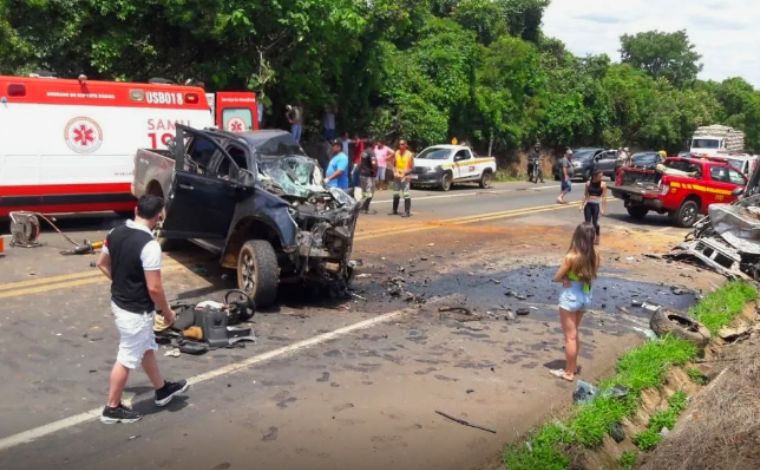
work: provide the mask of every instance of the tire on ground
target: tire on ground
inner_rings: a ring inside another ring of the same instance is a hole
[[[649,211],[646,207],[640,206],[630,206],[626,207],[628,214],[633,218],[639,220],[644,219]]]
[[[248,294],[258,308],[265,308],[272,305],[276,299],[279,281],[279,268],[275,251],[269,241],[256,239],[247,241],[241,248],[238,256],[237,271],[237,280],[238,288]]]
[[[652,315],[650,322],[650,327],[657,335],[661,337],[667,334],[671,334],[675,337],[689,341],[703,349],[709,342],[711,335],[708,329],[703,325],[697,321],[682,313],[666,309],[661,309]]]

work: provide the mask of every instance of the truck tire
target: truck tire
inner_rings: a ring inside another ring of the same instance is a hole
[[[679,227],[687,228],[693,226],[699,218],[699,207],[696,201],[689,199],[681,204],[680,208],[673,213],[674,223]]]
[[[482,174],[479,183],[480,188],[481,188],[485,189],[490,187],[493,176],[492,172],[489,170],[485,170]]]
[[[453,175],[449,172],[445,172],[441,178],[440,187],[442,191],[446,192],[450,190],[453,184]]]
[[[633,219],[640,220],[644,219],[649,211],[646,207],[640,206],[630,206],[626,208],[629,214]]]
[[[689,341],[701,348],[705,347],[709,341],[711,336],[710,331],[702,324],[684,314],[670,310],[664,309],[660,309],[651,316],[650,323],[650,328],[660,337],[669,334],[675,337]]]
[[[246,293],[253,301],[257,307],[265,308],[272,305],[276,299],[279,281],[279,268],[275,252],[269,241],[256,239],[247,241],[240,249],[237,266],[237,280],[238,288]]]

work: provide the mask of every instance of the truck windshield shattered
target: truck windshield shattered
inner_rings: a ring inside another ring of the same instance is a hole
[[[320,168],[313,159],[299,155],[290,155],[283,157],[274,157],[264,158],[257,164],[262,184],[268,186],[274,185],[276,190],[278,189],[287,195],[306,198],[312,193],[325,191],[323,184],[323,176]]]

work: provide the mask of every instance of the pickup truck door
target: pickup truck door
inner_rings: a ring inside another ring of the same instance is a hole
[[[468,170],[471,165],[471,155],[466,149],[461,149],[455,153],[454,158],[454,162],[453,173],[454,179],[460,179],[468,177]]]
[[[731,203],[735,198],[731,193],[738,187],[744,187],[746,184],[746,178],[737,170],[724,166],[712,166],[709,171],[712,182],[710,190],[704,197],[705,204],[708,205],[714,203]]]
[[[191,238],[212,239],[225,238],[242,188],[229,176],[237,171],[233,158],[228,152],[216,139],[207,134],[186,129],[184,133],[188,139],[183,168],[176,168],[172,192],[166,210],[166,217],[162,225],[163,235],[168,238]]]

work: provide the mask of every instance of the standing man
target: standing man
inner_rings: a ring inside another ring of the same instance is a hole
[[[403,195],[405,206],[405,211],[402,217],[411,217],[411,211],[410,177],[412,173],[413,165],[413,154],[408,150],[406,140],[399,140],[399,149],[394,153],[393,168],[394,173],[393,188],[393,211],[390,215],[397,215],[401,193]]]
[[[335,139],[332,143],[331,152],[332,156],[327,168],[326,173],[325,184],[329,187],[338,188],[347,191],[349,187],[349,163],[347,155],[342,152],[342,146],[341,141]]]
[[[173,382],[165,381],[159,370],[155,353],[157,349],[153,330],[155,310],[157,305],[167,325],[171,325],[175,319],[175,314],[167,302],[161,278],[161,248],[152,233],[160,219],[164,204],[163,198],[145,194],[138,200],[134,221],[128,219],[127,224],[116,228],[109,233],[97,264],[98,268],[111,280],[111,308],[120,337],[118,354],[111,372],[108,399],[99,419],[105,424],[120,423],[131,423],[140,420],[142,416],[121,403],[122,394],[131,370],[140,365],[148,376],[155,390],[155,405],[161,407],[168,405],[174,396],[188,390],[187,381]]]
[[[386,173],[386,169],[388,160],[393,157],[394,153],[392,149],[383,143],[382,139],[377,139],[373,149],[374,154],[377,164],[377,172],[375,180],[376,186],[380,189],[385,189]]]
[[[362,194],[362,198],[363,202],[362,209],[365,214],[369,214],[369,207],[374,194],[375,184],[374,178],[377,170],[377,161],[373,150],[371,147],[367,147],[362,153],[359,167],[360,179],[360,183]]]
[[[572,189],[569,173],[571,166],[570,159],[573,153],[571,149],[568,148],[559,163],[559,168],[561,184],[561,192],[556,201],[561,204],[566,204],[567,202],[565,199],[566,194],[570,193]]]
[[[286,117],[291,126],[291,133],[297,143],[300,143],[301,134],[302,134],[303,111],[301,106],[297,104],[296,106],[290,105],[286,105]]]

